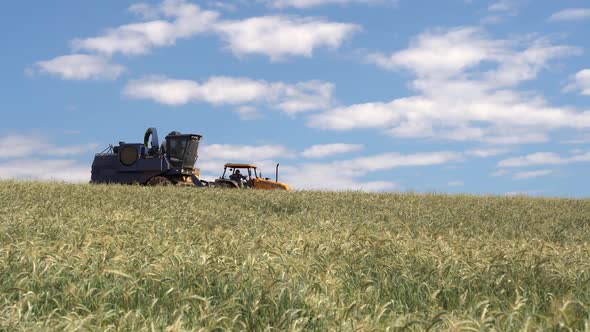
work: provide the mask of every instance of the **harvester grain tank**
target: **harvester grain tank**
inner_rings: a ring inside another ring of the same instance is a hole
[[[182,134],[175,131],[170,133],[165,137],[165,141],[160,146],[156,128],[149,128],[145,134],[143,143],[129,143],[121,142],[116,146],[111,146],[103,152],[96,154],[92,166],[91,183],[111,183],[157,185],[193,185],[199,187],[206,185],[199,178],[199,171],[194,166],[198,156],[198,149],[201,135],[193,134]]]

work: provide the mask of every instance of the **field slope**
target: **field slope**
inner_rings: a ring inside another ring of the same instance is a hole
[[[242,330],[394,330],[406,328],[410,330],[520,330],[555,329],[590,330],[590,200],[400,194],[241,191],[182,188],[7,182],[0,182],[0,330],[163,330],[231,329]]]

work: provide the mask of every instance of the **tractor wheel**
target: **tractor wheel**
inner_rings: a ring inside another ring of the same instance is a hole
[[[164,177],[160,176],[157,176],[147,181],[147,185],[152,186],[167,186],[172,185],[172,182],[168,179]]]
[[[233,189],[237,189],[237,188],[233,183],[229,182],[220,181],[216,181],[216,182],[210,185],[215,188]]]

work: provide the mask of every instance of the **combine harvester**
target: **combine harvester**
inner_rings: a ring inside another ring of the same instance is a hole
[[[210,183],[200,179],[199,169],[194,167],[198,156],[198,148],[202,135],[194,134],[184,134],[174,131],[167,135],[164,141],[160,146],[156,128],[149,128],[145,134],[143,143],[129,143],[121,142],[116,146],[111,146],[101,153],[96,154],[92,166],[91,183],[106,183],[156,185],[166,185],[229,188],[248,188],[274,190],[289,190],[289,185],[278,182],[278,163],[276,171],[276,182],[263,177],[255,165],[227,163],[224,167],[224,172],[221,177]],[[227,179],[225,175],[228,168],[231,174]],[[248,175],[240,175],[240,169],[244,170]],[[147,146],[151,138],[151,146]]]
[[[194,167],[197,157],[199,143],[202,136],[195,134],[184,134],[174,131],[168,134],[160,147],[156,128],[150,128],[145,132],[144,143],[129,143],[121,142],[116,146],[111,146],[103,152],[96,154],[92,166],[91,183],[110,183],[156,185],[193,185],[199,187],[207,186],[207,183],[199,179],[199,170]],[[151,135],[151,147],[147,146]]]

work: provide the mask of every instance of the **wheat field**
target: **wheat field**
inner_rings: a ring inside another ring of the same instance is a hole
[[[325,192],[272,192],[161,187],[122,186],[0,181],[0,330],[156,330],[235,330],[440,331],[590,330],[590,200],[397,193]]]

